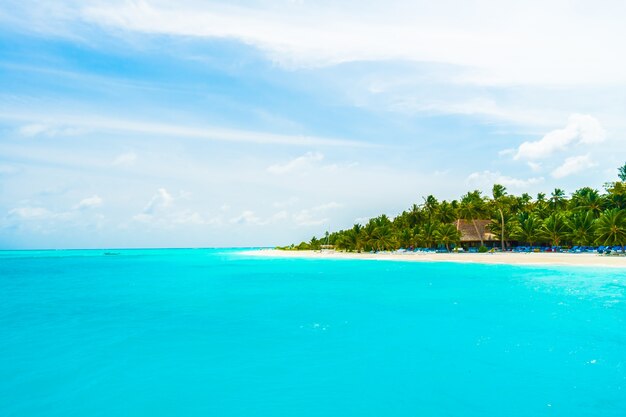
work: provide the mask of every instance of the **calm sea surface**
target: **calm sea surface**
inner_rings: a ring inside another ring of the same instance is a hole
[[[509,266],[369,261],[270,259],[248,257],[235,250],[158,250],[90,251],[0,252],[0,417],[59,416],[238,416],[525,416],[626,416],[626,271],[611,269],[514,267]]]

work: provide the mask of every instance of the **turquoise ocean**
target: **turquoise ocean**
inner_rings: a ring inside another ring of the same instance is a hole
[[[348,260],[275,259],[248,256],[237,250],[200,249],[192,250],[39,251],[0,251],[0,417],[140,416],[243,416],[482,416],[507,417],[566,416],[626,416],[626,270],[610,269]]]

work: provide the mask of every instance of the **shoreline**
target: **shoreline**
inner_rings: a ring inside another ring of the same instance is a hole
[[[508,252],[484,253],[363,253],[307,250],[299,251],[291,251],[272,249],[260,249],[242,252],[242,254],[258,257],[292,259],[333,259],[356,260],[372,260],[418,262],[447,262],[504,265],[555,266],[569,266],[622,268],[626,270],[626,256],[608,256],[591,253],[512,253]]]

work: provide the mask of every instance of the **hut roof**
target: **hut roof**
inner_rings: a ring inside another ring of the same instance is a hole
[[[476,229],[477,228],[479,233],[482,234],[482,241],[495,241],[498,239],[496,237],[489,229],[490,220],[486,220],[478,219],[474,221],[476,225],[475,229],[473,221],[459,219],[456,222],[457,231],[458,229],[461,233],[461,242],[469,242],[480,241],[480,235],[476,234]]]

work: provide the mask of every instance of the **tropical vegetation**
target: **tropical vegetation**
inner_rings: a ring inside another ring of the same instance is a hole
[[[480,239],[480,246],[484,247],[483,235],[479,230],[479,221],[489,220],[488,229],[498,242],[498,248],[505,250],[514,244],[529,245],[569,246],[573,245],[586,246],[597,245],[620,246],[623,252],[626,245],[626,164],[617,170],[619,181],[605,184],[602,192],[590,187],[584,187],[576,190],[568,197],[563,189],[556,188],[548,196],[541,192],[534,198],[526,192],[518,196],[509,194],[503,185],[495,184],[490,195],[484,195],[478,190],[467,192],[459,200],[441,201],[431,195],[425,197],[422,204],[413,204],[411,208],[392,218],[384,214],[370,219],[366,224],[355,224],[351,228],[328,233],[321,239],[313,237],[310,241],[288,246],[281,249],[319,249],[327,245],[344,251],[372,251],[395,250],[402,248],[444,248],[448,251],[460,245],[461,233],[456,224],[458,220],[463,220],[473,228]]]

